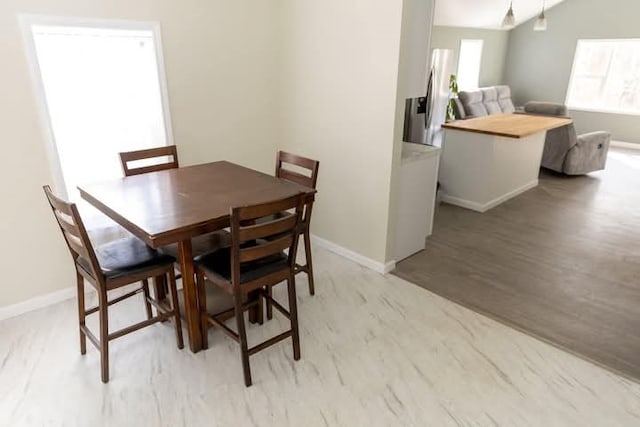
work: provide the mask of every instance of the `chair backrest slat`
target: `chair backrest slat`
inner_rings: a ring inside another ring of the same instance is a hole
[[[74,261],[79,257],[85,259],[89,268],[89,273],[98,281],[102,280],[101,270],[96,255],[81,218],[76,205],[59,198],[53,194],[51,189],[47,184],[43,189],[51,207]]]
[[[72,252],[83,258],[88,260],[90,258],[90,254],[86,246],[84,246],[81,239],[76,236],[69,233],[62,231],[68,245],[72,251]]]
[[[240,249],[239,254],[239,262],[242,263],[253,261],[273,255],[283,251],[284,250],[290,248],[293,238],[289,232],[286,236],[247,248]]]
[[[178,168],[179,167],[177,149],[175,145],[167,146],[119,153],[123,171],[125,176],[130,176],[163,170]],[[171,157],[170,161],[163,163],[138,167],[130,167],[129,162],[157,158],[159,157]]]
[[[285,169],[281,169],[278,177],[304,186],[310,187],[312,186],[311,182],[311,178],[302,174],[292,171]]]
[[[252,225],[241,228],[239,232],[239,238],[241,242],[244,242],[276,235],[284,233],[288,230],[295,226],[296,219],[294,215],[286,215],[285,217],[277,219],[257,225]]]
[[[283,212],[296,206],[294,202],[297,202],[298,198],[303,197],[302,193],[300,194],[289,198],[283,199],[261,204],[236,208],[232,209],[232,218],[235,214],[240,222],[245,222],[262,218],[279,213]]]
[[[277,155],[275,176],[284,179],[315,189],[317,184],[317,180],[319,167],[319,161],[282,151],[278,151]],[[309,172],[308,176],[285,167],[288,164],[300,168],[305,169]]]
[[[63,231],[72,235],[78,239],[81,235],[78,227],[73,220],[72,216],[66,214],[59,210],[55,209],[53,214],[55,215],[59,225],[63,230]]]
[[[302,215],[304,207],[304,192],[288,198],[251,206],[231,208],[231,233],[232,237],[231,258],[231,274],[233,287],[239,290],[240,282],[240,270],[241,264],[262,259],[280,253],[285,249],[289,249],[287,266],[293,271],[295,260],[295,253],[297,249],[298,236],[302,222]],[[279,213],[275,220],[271,218]],[[246,245],[247,241],[251,241],[251,245]],[[293,213],[285,212],[293,209]],[[266,220],[261,222],[261,218]]]

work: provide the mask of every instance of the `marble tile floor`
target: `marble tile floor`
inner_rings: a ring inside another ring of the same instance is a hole
[[[237,345],[218,331],[210,330],[210,349],[197,354],[176,349],[173,331],[168,325],[155,325],[111,343],[111,382],[104,386],[100,381],[98,352],[91,346],[83,358],[78,349],[75,302],[70,301],[0,322],[0,426],[409,426],[640,426],[640,385],[439,297],[392,275],[382,276],[320,248],[314,248],[317,296],[309,297],[304,278],[298,282],[302,359],[294,364],[289,340],[251,357],[254,386],[244,388]],[[133,299],[112,309],[113,326],[143,317],[142,301]],[[279,316],[262,327],[249,327],[250,341],[255,341],[287,325]],[[284,285],[275,294],[283,297]]]

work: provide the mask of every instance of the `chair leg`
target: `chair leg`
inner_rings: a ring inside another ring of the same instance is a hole
[[[152,312],[152,308],[150,303],[149,300],[150,295],[149,290],[149,286],[148,279],[144,279],[142,282],[142,286],[144,298],[145,307],[146,309],[147,319],[151,319],[153,315]]]
[[[101,366],[102,382],[106,384],[109,380],[109,350],[108,327],[108,305],[107,294],[105,289],[98,290],[99,302],[99,318],[100,340],[100,348]]]
[[[267,320],[271,320],[273,317],[273,309],[271,301],[267,297],[266,302],[266,314]],[[272,290],[273,286],[269,285],[270,286],[266,286],[266,292],[268,296],[268,297],[272,298],[272,294],[273,294]]]
[[[297,304],[295,284],[295,274],[291,274],[291,277],[287,281],[289,304],[290,319],[292,332],[292,340],[293,348],[294,360],[299,360],[301,356],[300,353],[300,344],[298,323],[297,308]]]
[[[260,326],[264,324],[264,320],[265,310],[263,304],[264,294],[262,289],[257,291],[255,297],[258,303],[258,305],[256,308],[257,322]]]
[[[179,306],[177,293],[177,289],[174,268],[170,268],[168,272],[168,285],[171,296],[175,325],[177,345],[178,349],[183,349],[184,345],[181,323],[181,319]]]
[[[307,226],[304,231],[305,252],[306,266],[306,270],[308,278],[309,289],[310,295],[315,295],[314,277],[313,273],[312,258],[311,249],[310,234],[309,229]]]
[[[264,320],[263,317],[263,313],[261,295],[262,290],[255,290],[247,293],[247,302],[255,302],[259,303],[250,308],[248,312],[249,314],[248,319],[250,323],[255,324],[263,324]]]
[[[242,296],[237,292],[234,296],[235,309],[235,313],[240,344],[243,369],[245,384],[248,388],[252,384],[249,360],[247,336],[245,326],[243,309],[242,308]]]
[[[84,277],[79,273],[77,273],[77,291],[78,305],[79,325],[80,351],[82,355],[86,355],[86,336],[82,329],[83,326],[86,326],[85,292],[84,285]]]
[[[207,318],[208,318],[206,302],[206,285],[204,275],[200,270],[196,270],[196,286],[198,306],[200,317],[201,326],[202,334],[202,349],[208,349],[208,332],[209,326]]]

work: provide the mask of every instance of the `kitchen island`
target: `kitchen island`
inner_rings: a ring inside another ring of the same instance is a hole
[[[572,119],[521,114],[497,114],[465,120],[460,120],[443,124],[444,134],[439,179],[443,193],[442,201],[480,212],[484,212],[529,189],[537,186],[540,164],[544,147],[546,131],[570,124]]]

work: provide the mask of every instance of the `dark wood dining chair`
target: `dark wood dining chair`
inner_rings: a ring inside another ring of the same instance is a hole
[[[175,145],[169,145],[171,146],[166,146],[140,150],[124,152],[120,152],[119,154],[124,175],[129,176],[170,169],[178,168],[179,164],[178,160],[177,149]],[[165,162],[136,167],[131,167],[130,163],[143,160],[148,160],[163,157],[169,157],[172,159]]]
[[[279,150],[277,154],[275,176],[311,188],[316,189],[320,161],[314,160]],[[303,225],[301,233],[304,237],[305,265],[296,264],[296,274],[303,272],[307,274],[310,294],[314,296],[315,292],[310,236],[310,225],[313,201],[305,205],[303,217]],[[267,315],[269,318],[271,311],[269,306],[267,306]],[[294,170],[287,165],[292,165],[299,170]],[[300,173],[302,171],[308,172],[306,174]]]
[[[117,240],[94,249],[75,204],[70,203],[55,196],[49,186],[43,186],[44,191],[72,256],[76,272],[80,341],[81,354],[86,354],[86,337],[90,340],[100,352],[102,380],[106,384],[109,380],[109,342],[115,339],[160,321],[174,319],[177,347],[183,349],[183,339],[179,312],[174,267],[175,258],[159,253],[135,237]],[[109,334],[108,307],[139,293],[143,293],[147,319]],[[149,277],[167,276],[171,298],[171,308],[150,297],[148,282]],[[98,295],[98,305],[87,310],[85,306],[85,280],[94,287]],[[109,301],[108,292],[136,282],[142,282],[141,287]],[[86,316],[99,312],[99,338],[94,335],[86,325]],[[157,316],[152,315],[151,305],[156,307]]]
[[[236,207],[231,209],[231,228],[232,246],[195,258],[196,283],[198,294],[198,301],[203,333],[203,349],[208,347],[207,333],[210,325],[220,329],[227,335],[240,344],[245,386],[252,385],[249,356],[254,354],[286,338],[292,338],[294,360],[300,360],[300,350],[295,283],[295,256],[304,206],[304,195],[301,194],[290,198],[247,207]],[[250,348],[248,347],[244,316],[244,312],[257,306],[260,319],[263,298],[290,320],[290,329]],[[233,296],[235,308],[214,314],[207,313],[205,285],[206,281],[214,284]],[[267,288],[286,280],[288,289],[288,311],[267,292]],[[222,323],[235,315],[237,332]],[[292,209],[295,213],[284,216],[274,215]],[[270,218],[260,223],[256,220],[266,217]],[[257,294],[257,298],[248,298],[250,294]]]

